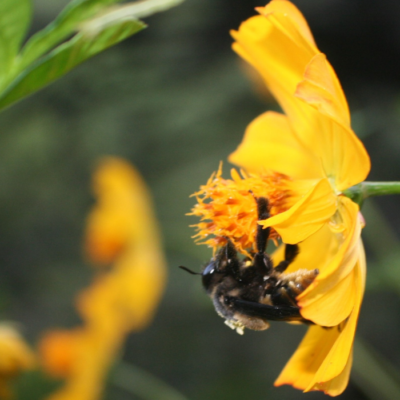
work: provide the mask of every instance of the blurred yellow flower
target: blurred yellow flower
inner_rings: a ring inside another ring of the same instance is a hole
[[[39,352],[41,355],[42,366],[55,378],[66,378],[70,376],[74,363],[78,355],[78,345],[83,329],[77,329],[73,330],[54,330],[44,334],[39,345]]]
[[[15,328],[11,325],[5,324],[0,324],[0,399],[7,399],[12,398],[12,393],[9,385],[9,381],[16,377],[20,372],[31,369],[35,366],[35,358],[31,349],[29,348]]]
[[[112,264],[111,268],[100,270],[92,285],[79,295],[77,301],[78,311],[84,322],[82,328],[50,332],[44,337],[40,345],[44,368],[52,375],[67,378],[65,386],[48,399],[55,400],[90,400],[99,398],[109,368],[117,357],[125,338],[129,332],[143,329],[150,323],[164,288],[166,275],[165,263],[160,242],[158,228],[153,212],[150,198],[144,183],[135,169],[123,160],[115,158],[106,158],[100,164],[93,178],[95,191],[98,201],[88,219],[86,239],[86,250],[93,262],[101,264]]]
[[[347,386],[352,360],[352,348],[357,321],[364,290],[366,269],[364,252],[360,237],[363,221],[358,205],[342,194],[344,190],[364,180],[370,171],[370,160],[364,147],[351,129],[348,105],[336,74],[324,55],[318,50],[304,17],[292,3],[286,0],[273,0],[267,6],[256,9],[260,14],[242,23],[238,31],[231,32],[234,39],[233,49],[259,72],[268,88],[278,101],[286,115],[274,112],[266,112],[254,120],[248,127],[242,142],[228,160],[244,169],[240,176],[236,170],[231,171],[232,179],[222,179],[220,170],[196,195],[198,202],[191,213],[201,217],[197,237],[215,249],[228,237],[242,253],[248,255],[253,251],[257,224],[272,228],[273,238],[280,237],[284,243],[299,244],[300,254],[285,272],[289,273],[299,269],[319,269],[319,274],[313,282],[297,299],[303,317],[314,322],[300,346],[277,380],[275,385],[290,384],[305,391],[322,390],[333,396],[340,394]],[[257,209],[254,197],[264,196],[269,199],[271,218],[257,222]],[[274,256],[276,263],[283,259],[283,249],[279,249]],[[216,235],[215,239],[209,239],[210,234]]]

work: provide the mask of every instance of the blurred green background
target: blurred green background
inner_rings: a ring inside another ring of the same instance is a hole
[[[248,123],[265,110],[277,107],[275,103],[257,94],[231,49],[230,29],[235,29],[263,3],[255,0],[188,0],[180,6],[147,19],[149,28],[83,64],[58,81],[0,114],[0,319],[20,322],[29,341],[35,343],[43,331],[52,327],[73,327],[78,321],[73,305],[73,296],[90,282],[91,271],[83,256],[82,241],[85,219],[94,201],[90,191],[90,175],[96,160],[105,154],[125,157],[141,171],[152,192],[162,232],[169,265],[168,287],[153,324],[143,332],[130,335],[122,359],[142,368],[167,382],[193,400],[323,399],[322,393],[303,394],[289,387],[274,388],[272,384],[301,339],[306,328],[276,323],[266,332],[246,332],[243,338],[225,326],[202,289],[200,280],[178,269],[181,264],[198,271],[211,256],[211,251],[204,246],[196,246],[192,241],[194,217],[185,216],[195,202],[189,197],[237,146]],[[308,20],[320,49],[328,56],[342,83],[352,111],[354,129],[364,142],[372,160],[371,180],[400,180],[400,3],[387,0],[294,0]],[[376,355],[375,362],[366,362],[362,351],[357,351],[351,383],[341,399],[382,399],[387,386],[382,378],[380,389],[369,377],[379,377],[383,370],[395,377],[400,366],[399,332],[400,328],[400,216],[399,197],[390,196],[367,202],[363,210],[367,223],[364,233],[369,266],[367,288],[357,334]],[[66,0],[34,0],[35,14],[31,33],[43,28],[67,4]],[[132,395],[110,384],[104,398],[115,400],[137,399]]]

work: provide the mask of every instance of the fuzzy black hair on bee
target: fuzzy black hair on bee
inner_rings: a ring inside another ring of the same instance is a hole
[[[301,323],[312,324],[302,317],[295,298],[308,287],[319,273],[318,269],[312,270],[301,269],[291,273],[285,273],[286,268],[296,259],[299,252],[299,246],[286,244],[284,259],[275,267],[271,258],[266,252],[270,228],[263,229],[259,224],[256,235],[256,252],[252,260],[248,258],[239,259],[234,245],[227,237],[227,243],[217,253],[205,267],[201,273],[203,285],[207,293],[211,298],[218,314],[225,319],[225,323],[242,335],[245,327],[254,330],[266,330],[269,326],[269,321],[296,321]],[[257,203],[258,220],[264,220],[270,217],[268,200],[264,197],[254,198]],[[197,274],[185,267],[180,267],[191,273]]]

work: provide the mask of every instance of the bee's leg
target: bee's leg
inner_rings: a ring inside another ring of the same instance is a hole
[[[284,305],[288,305],[297,306],[297,303],[295,299],[296,296],[293,296],[290,290],[289,291],[287,287],[278,287],[280,288],[276,288],[270,296],[273,305],[278,306]]]
[[[265,253],[270,233],[270,227],[263,229],[262,225],[257,226],[256,240],[257,252],[254,258],[254,266],[258,269],[261,274],[270,274],[272,270],[273,266],[272,261],[269,255]],[[270,217],[270,214],[268,209],[269,205],[268,199],[264,197],[259,197],[255,199],[257,203],[258,216],[258,220],[264,220]]]
[[[226,257],[227,269],[228,267],[230,271],[235,278],[240,281],[241,279],[240,266],[240,262],[238,258],[237,257],[237,251],[232,241],[227,238],[227,243],[224,249],[224,258]]]
[[[262,225],[258,225],[257,228],[256,239],[257,251],[260,253],[264,253],[266,249],[270,232],[270,227],[263,229]],[[268,210],[269,203],[267,198],[263,197],[256,198],[258,213],[258,220],[264,220],[269,218],[270,214]]]
[[[236,311],[239,314],[268,321],[297,321],[309,324],[312,324],[312,322],[304,319],[300,313],[299,307],[291,305],[267,305],[245,300],[232,296],[226,296],[224,300],[225,305]],[[251,329],[255,328],[249,327]]]
[[[280,272],[284,272],[290,264],[294,261],[297,256],[299,252],[299,248],[297,244],[293,245],[289,244],[285,244],[285,259],[278,264],[275,268],[275,271]]]

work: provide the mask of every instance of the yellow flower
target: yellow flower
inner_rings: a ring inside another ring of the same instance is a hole
[[[50,331],[44,334],[39,344],[39,352],[41,355],[41,359],[42,367],[52,376],[59,378],[66,378],[70,376],[74,366],[74,362],[77,358],[78,354],[77,352],[79,348],[78,344],[82,335],[83,329],[76,329],[74,330],[56,330]]]
[[[117,356],[128,333],[145,328],[150,323],[161,296],[165,282],[165,263],[160,243],[158,230],[151,205],[151,201],[144,183],[137,172],[125,161],[115,158],[106,158],[99,166],[94,176],[94,187],[98,202],[88,219],[86,245],[89,256],[95,263],[112,264],[109,269],[100,270],[92,285],[79,295],[77,301],[78,311],[83,321],[83,327],[70,330],[61,330],[50,332],[44,336],[40,346],[44,367],[51,375],[67,378],[65,387],[50,396],[50,400],[94,400],[100,397],[108,370]]]
[[[215,248],[228,237],[242,253],[248,255],[253,251],[257,223],[265,228],[272,227],[273,238],[280,237],[284,243],[299,244],[300,254],[285,272],[292,272],[299,269],[319,269],[319,274],[313,282],[297,299],[303,317],[314,322],[303,341],[277,380],[275,385],[290,384],[305,391],[322,390],[333,396],[340,394],[346,387],[351,366],[353,341],[365,284],[365,257],[360,237],[363,221],[358,206],[342,194],[344,190],[364,180],[370,171],[370,161],[364,147],[351,129],[348,105],[336,74],[324,55],[318,50],[304,17],[293,4],[285,0],[273,0],[267,6],[256,9],[260,14],[242,23],[238,31],[233,31],[233,49],[257,70],[285,113],[267,112],[258,117],[248,126],[243,141],[228,160],[244,169],[241,176],[233,169],[231,179],[222,179],[220,170],[196,195],[198,202],[191,213],[201,217],[202,221],[197,226],[199,239]],[[271,218],[257,222],[257,208],[253,197],[263,196],[269,198]],[[283,258],[283,249],[279,249],[273,258],[277,262]],[[209,239],[210,234],[216,235],[215,239]]]
[[[32,369],[35,364],[35,358],[31,349],[29,348],[20,335],[11,325],[1,324],[0,327],[0,399],[8,399],[12,397],[10,388],[9,387],[9,381],[25,370]]]

